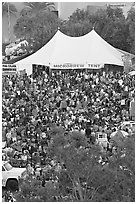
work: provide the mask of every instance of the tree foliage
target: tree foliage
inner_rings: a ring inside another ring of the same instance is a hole
[[[52,2],[25,2],[24,5],[25,3],[25,8],[22,9],[20,13],[21,16],[28,16],[32,17],[32,16],[34,17],[41,13],[45,13],[46,11],[50,11],[55,10],[55,4]]]
[[[35,16],[30,17],[28,16],[22,16],[18,19],[16,24],[14,27],[14,32],[17,38],[25,39],[28,41],[32,48],[32,50],[37,50],[47,43],[55,33],[57,29],[58,21],[57,17],[54,13],[47,11],[48,12],[40,13],[39,13]]]
[[[41,201],[45,202],[50,201],[56,201],[60,202],[67,201],[80,202],[78,201],[89,202],[117,202],[126,201],[133,202],[135,199],[135,176],[134,157],[135,159],[134,150],[134,137],[129,138],[123,142],[123,144],[117,145],[117,151],[109,157],[106,153],[102,153],[98,144],[93,145],[89,145],[87,139],[79,132],[68,133],[68,135],[64,135],[64,130],[60,128],[54,127],[53,134],[51,132],[51,142],[49,146],[47,151],[47,155],[50,159],[54,160],[56,164],[59,164],[61,168],[57,171],[54,165],[49,171],[52,179],[47,181],[45,187],[42,187],[40,181],[36,181],[36,179],[31,179],[30,178],[31,182],[28,181],[21,185],[21,190],[18,192],[16,197],[17,201]],[[99,162],[101,158],[108,158],[108,162],[103,165]],[[76,142],[78,139],[78,143]]]
[[[107,7],[106,11],[101,9],[96,12],[97,13],[91,14],[87,12],[89,11],[77,9],[70,17],[68,21],[61,24],[61,30],[66,34],[72,36],[81,36],[86,34],[91,31],[93,27],[94,27],[97,33],[113,46],[122,50],[128,51],[129,52],[134,53],[135,35],[134,29],[135,23],[134,9],[132,7],[128,14],[128,16],[126,19],[121,8],[112,9],[111,7]]]
[[[131,53],[135,53],[135,8],[134,9],[133,7],[129,10],[126,22],[127,26],[128,34],[128,36],[127,40],[130,46],[130,49]]]
[[[76,37],[84,35],[91,31],[92,27],[92,25],[89,20],[89,16],[88,12],[83,10],[77,9],[69,18],[69,20],[62,23],[61,26],[61,31],[66,34],[70,36]]]
[[[113,46],[120,49],[128,52],[135,53],[135,9],[131,8],[126,19],[124,15],[122,9],[118,8],[113,9],[108,6],[106,10],[100,9],[95,14],[91,14],[86,10],[77,9],[69,18],[69,19],[64,21],[57,18],[57,15],[53,12],[47,11],[54,8],[54,3],[53,5],[46,2],[39,3],[37,2],[33,2],[27,3],[27,7],[21,11],[21,15],[16,24],[14,28],[14,32],[17,38],[22,38],[27,40],[32,46],[33,51],[37,50],[45,44],[50,40],[57,30],[59,25],[61,31],[65,34],[71,36],[76,36],[74,37],[82,36],[86,34],[91,31],[94,26],[96,32],[104,39]],[[35,5],[38,4],[39,6]]]
[[[7,2],[2,2],[2,16],[7,15],[8,11],[8,5],[9,7],[9,11],[10,15],[14,15],[15,16],[17,12],[17,10],[15,6],[15,5],[12,4]]]

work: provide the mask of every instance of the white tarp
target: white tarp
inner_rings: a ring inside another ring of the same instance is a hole
[[[2,64],[2,75],[12,75],[16,74],[17,70],[17,66],[14,64]]]
[[[96,65],[101,64],[112,64],[116,65],[123,66],[122,56],[123,54],[115,48],[113,47],[109,44],[103,39],[93,30],[87,34],[83,36],[77,37],[71,37],[64,34],[60,31],[58,30],[51,40],[44,46],[36,52],[30,56],[26,58],[15,63],[19,65],[24,64],[36,64],[49,66],[52,65],[67,64],[65,63],[75,64],[79,63],[80,64],[92,64]]]
[[[2,142],[2,148],[5,148],[6,144],[6,141]]]
[[[21,64],[16,64],[17,68],[17,72],[20,72],[22,70],[26,70],[27,75],[31,75],[32,73],[32,64],[28,63],[28,64],[19,63]]]
[[[130,75],[133,76],[135,75],[135,71],[133,71],[129,72]]]

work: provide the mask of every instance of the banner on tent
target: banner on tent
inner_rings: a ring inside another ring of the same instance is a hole
[[[2,67],[2,75],[12,75],[16,74],[17,70],[17,69],[16,65],[10,64],[3,64]]]
[[[62,64],[50,64],[50,68],[53,69],[99,69],[104,67],[104,64],[94,64],[90,63],[82,64],[77,64],[69,63],[66,63]]]
[[[104,68],[104,64],[94,64],[88,63],[87,66],[87,68],[95,69],[99,69]]]

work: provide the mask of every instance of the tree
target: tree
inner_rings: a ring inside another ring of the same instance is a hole
[[[93,26],[89,21],[89,16],[88,12],[83,10],[78,9],[70,16],[68,21],[61,24],[61,31],[70,36],[76,37],[85,35],[86,34],[91,31],[91,30]]]
[[[90,22],[94,27],[97,32],[103,37],[105,36],[106,32],[106,28],[105,28],[109,21],[108,17],[107,19],[107,15],[106,11],[102,10],[104,9],[99,9],[98,12],[94,13],[96,14],[91,14],[89,17]]]
[[[111,20],[113,21],[109,22],[107,26],[105,26],[105,37],[104,39],[113,46],[122,50],[128,51],[127,35],[125,23],[125,20],[123,20],[115,19],[115,21]]]
[[[41,201],[45,202],[49,201],[51,202],[56,201],[61,202],[66,201],[71,202],[69,201],[77,202],[81,201],[86,202],[118,202],[125,201],[134,202],[135,198],[135,160],[135,156],[134,137],[129,138],[124,141],[123,140],[123,144],[117,144],[117,151],[110,156],[108,156],[108,153],[102,153],[100,150],[100,146],[96,145],[90,145],[87,140],[85,136],[78,131],[71,132],[66,135],[65,136],[63,128],[53,127],[53,131],[50,131],[51,141],[48,148],[47,155],[50,159],[55,161],[60,167],[58,171],[55,167],[50,168],[49,172],[50,176],[50,180],[46,181],[45,187],[41,187],[40,181],[38,182],[34,179],[30,179],[29,183],[23,182],[25,183],[21,186],[21,190],[16,194],[17,201]],[[104,165],[99,161],[104,158],[104,159],[108,158]]]
[[[90,23],[91,21],[95,28],[95,29],[100,35],[100,36],[113,46],[120,49],[127,51],[128,51],[129,45],[127,42],[127,35],[128,35],[126,27],[126,22],[122,9],[119,8],[113,9],[111,7],[107,7],[106,11],[101,9],[96,12],[96,13],[91,15],[90,18]]]
[[[108,7],[106,11],[108,22],[105,26],[104,31],[105,29],[104,39],[108,42],[115,47],[120,49],[122,50],[129,51],[129,45],[127,41],[127,37],[128,35],[126,27],[126,20],[124,15],[122,9],[119,8],[113,9],[110,7]]]
[[[86,34],[91,31],[94,26],[96,32],[104,39],[113,46],[122,50],[129,52],[131,51],[130,47],[134,45],[134,38],[133,34],[131,34],[128,32],[134,33],[134,23],[131,19],[130,17],[131,13],[134,20],[134,12],[129,12],[128,22],[124,15],[122,9],[118,8],[112,9],[114,8],[109,7],[108,6],[106,10],[100,9],[95,13],[91,14],[87,12],[89,11],[77,9],[70,17],[67,21],[61,22],[60,28],[62,32],[68,35],[77,37],[78,36],[82,36]],[[130,26],[130,21],[132,22]],[[129,36],[132,35],[131,37]]]
[[[38,50],[40,48],[49,41],[56,31],[58,26],[58,20],[57,16],[54,13],[47,11],[46,12],[37,14],[38,15],[30,17],[28,16],[21,16],[17,21],[15,26],[14,27],[14,33],[17,38],[19,38],[27,40],[31,46],[31,49],[34,51]]]
[[[13,16],[11,15],[16,16],[17,11],[16,7],[12,4],[7,2],[2,2],[2,16],[3,16],[7,15],[8,17],[8,24],[9,38],[9,42],[11,42],[11,28],[10,17]]]
[[[2,2],[2,16],[7,15],[8,13],[9,12],[10,15],[13,15],[16,16],[17,10],[16,7],[12,4],[7,2]],[[9,7],[9,8],[8,7]],[[9,11],[8,11],[9,10]]]
[[[127,194],[129,201],[134,200],[134,181],[135,177],[134,168],[134,157],[135,159],[134,150],[134,137],[124,140],[122,145],[121,143],[117,145],[117,154],[113,155],[105,166],[100,165],[99,161],[100,157],[108,157],[107,154],[100,153],[100,147],[97,145],[88,146],[86,139],[80,132],[76,131],[71,133],[67,136],[66,141],[60,142],[58,141],[63,141],[63,135],[53,139],[53,142],[50,148],[54,153],[53,154],[59,162],[64,164],[66,168],[65,173],[65,178],[61,179],[63,177],[62,173],[59,178],[60,185],[63,186],[63,193],[66,188],[65,196],[67,194],[68,188],[71,189],[73,201],[95,201],[102,202],[111,201],[109,202],[122,201],[123,199],[127,199]],[[66,143],[68,140],[68,146]],[[51,148],[53,144],[53,149]],[[130,160],[128,159],[130,155]]]
[[[82,9],[78,9],[69,17],[69,21],[74,22],[72,23],[76,23],[84,20],[87,18],[88,18],[89,14],[88,11],[82,10],[84,9],[80,10]]]
[[[43,13],[47,11],[54,11],[55,9],[55,4],[52,2],[25,2],[24,5],[25,3],[25,8],[23,9],[22,10],[20,13],[21,16],[27,16],[25,15],[29,16],[34,17],[41,13]]]
[[[133,6],[129,11],[128,14],[126,21],[127,28],[128,32],[128,39],[127,39],[129,43],[130,47],[130,52],[134,54],[135,52],[135,10]]]
[[[108,6],[106,10],[108,17],[109,18],[113,20],[115,20],[117,18],[124,18],[122,19],[126,18],[124,17],[122,9],[117,7],[118,8],[112,9],[111,6]]]
[[[25,182],[22,182],[21,187],[21,191],[17,193],[16,193],[15,197],[17,201],[24,202],[56,202],[55,197],[58,193],[58,186],[54,183],[50,181],[47,182],[44,187],[42,187],[41,182],[41,181],[34,178],[28,177],[26,181],[25,179]]]

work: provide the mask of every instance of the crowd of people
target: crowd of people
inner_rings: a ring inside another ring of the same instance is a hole
[[[108,139],[109,139],[111,133],[124,121],[134,120],[134,113],[135,83],[135,77],[122,72],[95,72],[72,70],[64,72],[60,71],[53,71],[48,74],[44,71],[42,73],[35,77],[33,75],[27,76],[27,74],[21,75],[3,76],[2,81],[2,139],[5,144],[3,148],[3,160],[9,160],[13,167],[26,167],[29,163],[35,170],[38,164],[39,164],[38,168],[47,164],[49,159],[46,156],[46,150],[51,140],[49,131],[53,125],[62,126],[67,132],[77,130],[82,132],[91,139],[90,141],[94,144],[98,134],[106,134]]]

